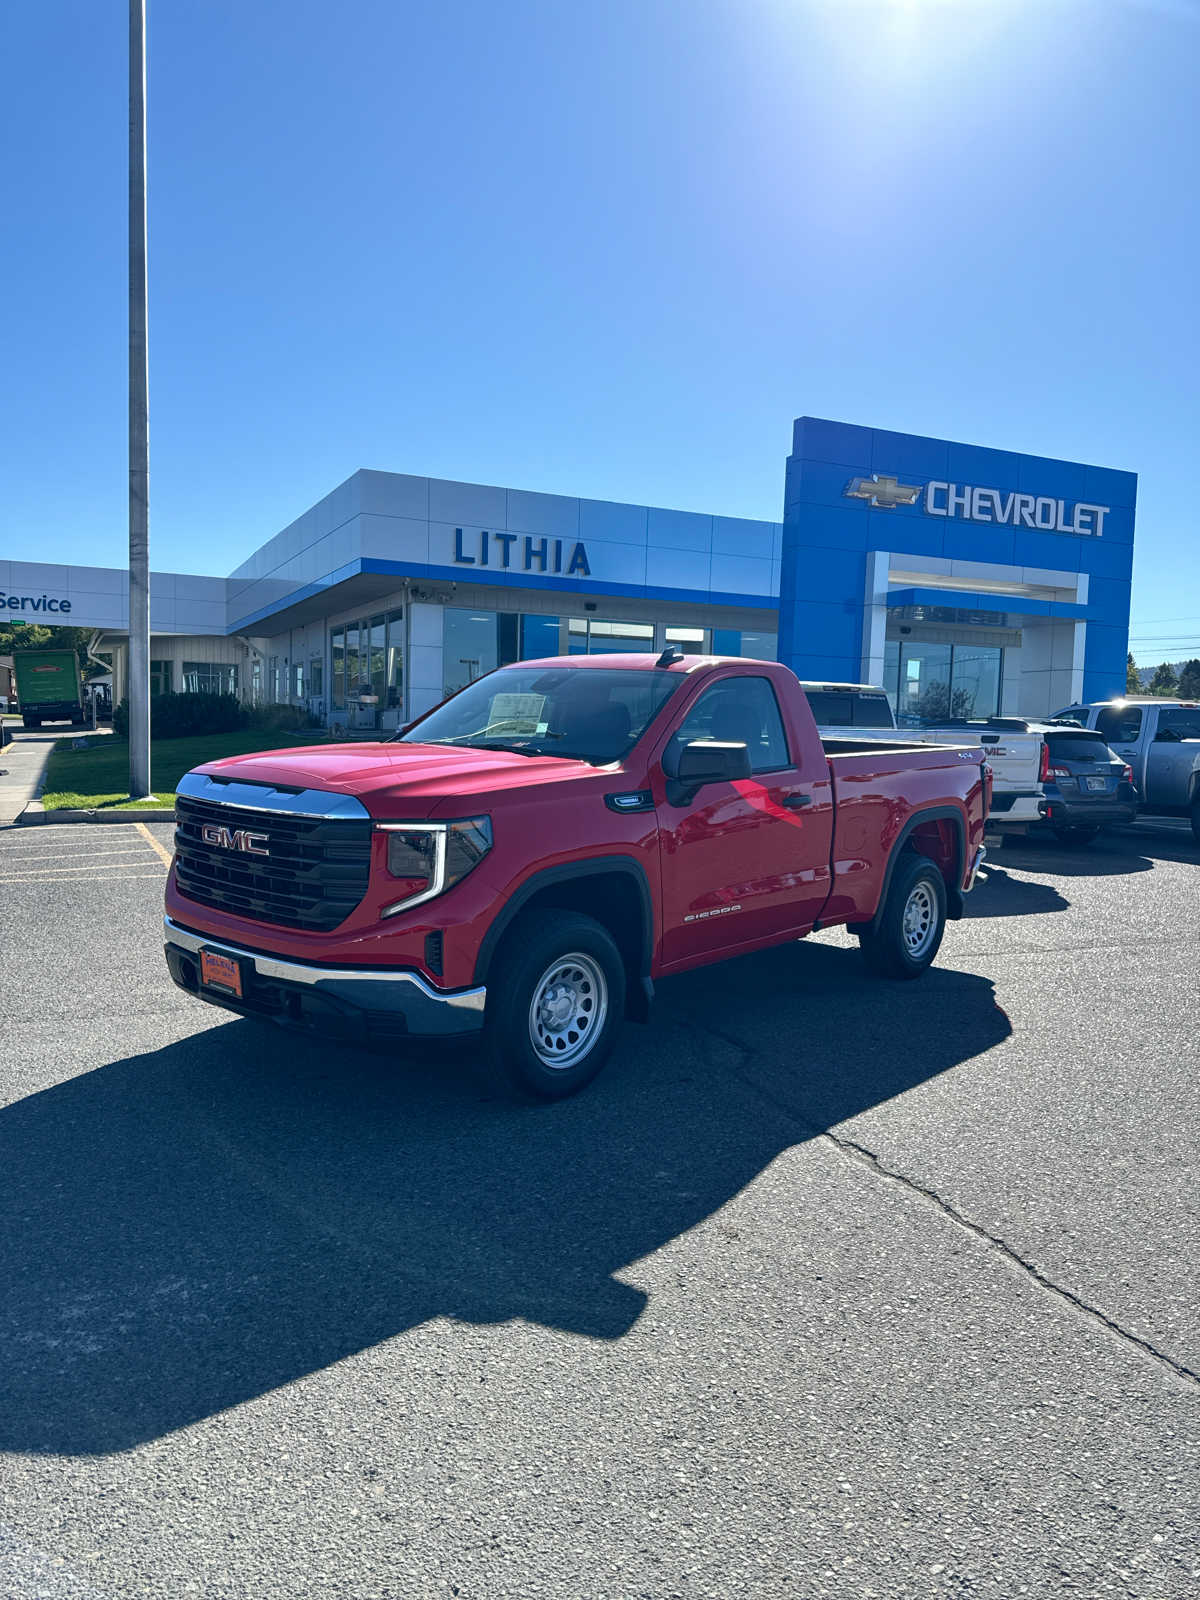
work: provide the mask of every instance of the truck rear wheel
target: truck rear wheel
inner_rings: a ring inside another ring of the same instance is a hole
[[[23,718],[23,723],[26,730],[33,730],[40,729],[41,725],[41,718],[26,714]]]
[[[946,922],[946,889],[940,870],[927,858],[912,852],[905,852],[897,863],[882,912],[875,925],[859,932],[860,945],[868,967],[877,974],[900,979],[918,978],[932,963],[940,946]]]
[[[1200,844],[1200,795],[1197,795],[1192,804],[1190,814],[1191,827],[1194,839]]]
[[[578,1091],[601,1070],[612,1050],[623,1019],[625,1003],[625,971],[621,954],[607,930],[592,918],[571,911],[551,910],[523,914],[508,932],[488,976],[484,1041],[489,1064],[507,1090],[525,1098],[559,1099]]]

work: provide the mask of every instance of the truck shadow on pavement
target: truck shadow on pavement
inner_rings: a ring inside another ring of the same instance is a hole
[[[974,891],[967,901],[966,916],[973,919],[1034,915],[1059,912],[1069,909],[1071,903],[1051,884],[1013,877],[994,861],[990,859],[980,872]]]
[[[616,1274],[715,1213],[786,1148],[979,1056],[1012,1032],[987,980],[936,966],[919,985],[869,980],[856,951],[820,944],[787,947],[665,983],[654,1023],[627,1029],[617,1056],[589,1092],[561,1105],[518,1107],[489,1094],[470,1056],[390,1059],[328,1047],[244,1020],[220,1021],[159,1050],[105,1064],[0,1111],[0,1226],[5,1283],[0,1313],[0,1450],[98,1454],[128,1449],[294,1381],[437,1316],[490,1325],[519,1317],[591,1339],[617,1340],[637,1322],[648,1295]],[[817,1216],[796,1218],[797,1229],[821,1229]]]
[[[1172,839],[1131,833],[1103,834],[1091,844],[1077,847],[1065,846],[1051,836],[1034,835],[1026,839],[1014,840],[988,857],[988,867],[1012,867],[1018,870],[1071,878],[1095,878],[1152,871],[1159,862],[1186,864],[1200,862],[1200,849]]]

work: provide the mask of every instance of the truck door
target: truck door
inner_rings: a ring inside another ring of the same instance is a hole
[[[1096,716],[1095,727],[1115,753],[1132,766],[1135,782],[1143,805],[1149,801],[1145,759],[1143,706],[1118,704],[1101,707]]]
[[[767,677],[737,674],[711,682],[685,714],[670,742],[679,747],[696,738],[746,743],[752,772],[750,779],[706,785],[682,806],[665,799],[657,807],[660,834],[663,919],[662,956],[666,966],[810,928],[828,897],[833,816],[832,786],[823,756],[818,770],[797,765],[801,754],[791,748],[773,685]]]
[[[1183,808],[1189,805],[1192,767],[1195,758],[1200,752],[1200,720],[1200,708],[1164,707],[1151,708],[1156,720],[1154,726],[1147,730],[1151,741],[1147,747],[1147,794],[1144,798],[1157,807]]]

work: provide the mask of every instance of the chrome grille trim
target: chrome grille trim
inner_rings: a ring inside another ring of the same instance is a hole
[[[368,820],[370,814],[357,798],[332,791],[306,789],[295,792],[277,789],[269,784],[221,779],[209,774],[190,772],[178,783],[177,794],[222,806],[318,819]]]

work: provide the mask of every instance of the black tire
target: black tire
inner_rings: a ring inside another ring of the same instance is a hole
[[[1061,826],[1053,831],[1060,844],[1071,848],[1089,845],[1097,838],[1100,831],[1098,826]]]
[[[1200,843],[1200,795],[1196,796],[1192,803],[1190,814],[1191,828],[1195,842]]]
[[[946,919],[946,888],[941,872],[928,858],[906,850],[897,863],[882,912],[875,925],[859,932],[860,945],[867,965],[875,974],[897,979],[913,979],[922,975],[934,961],[942,940]],[[906,932],[906,914],[910,912],[910,902],[915,906],[924,906],[928,918],[918,943],[913,936],[916,931],[911,924]]]
[[[488,974],[484,1040],[487,1063],[505,1090],[523,1099],[561,1099],[580,1090],[598,1074],[611,1053],[624,1018],[626,979],[623,959],[611,935],[600,923],[581,913],[554,909],[522,914],[507,932]],[[535,999],[543,986],[561,1011],[558,1018],[534,1010]],[[562,1065],[551,1064],[545,1057],[562,1050]],[[554,982],[555,965],[563,966],[563,981]]]
[[[41,728],[41,717],[26,716],[22,719],[26,730],[36,730]]]

